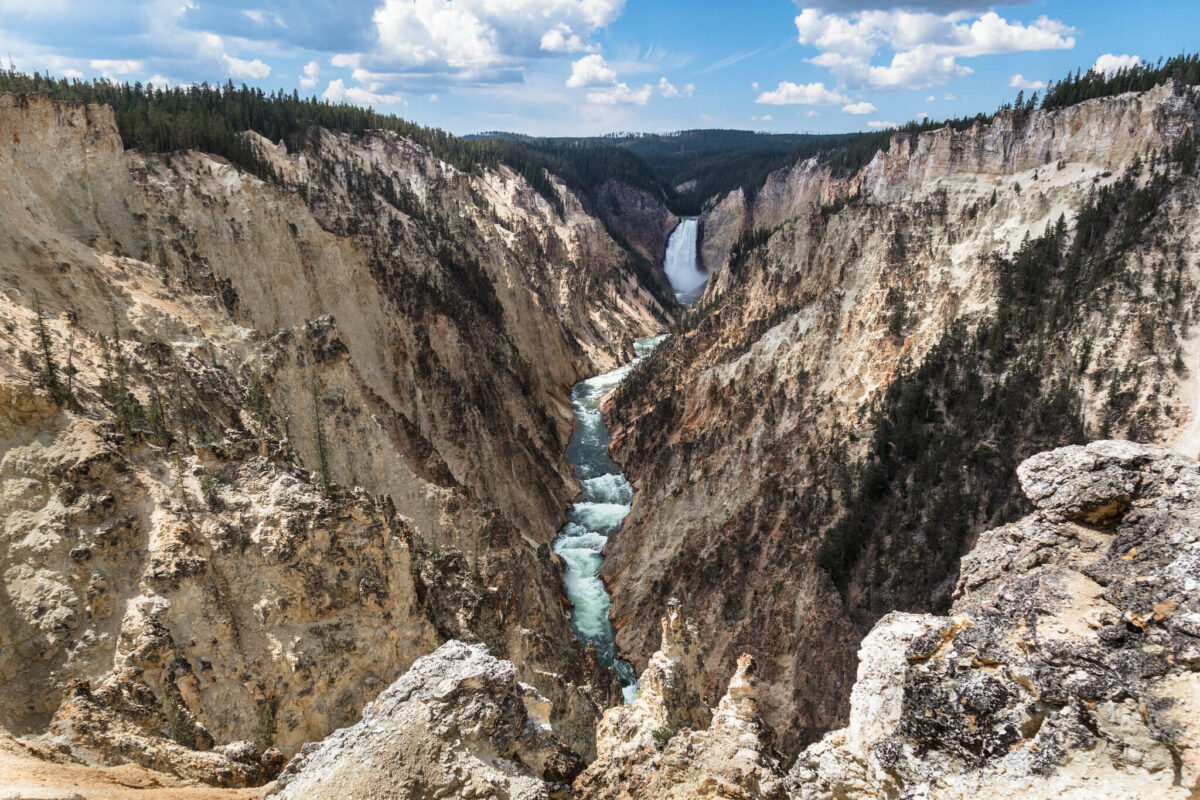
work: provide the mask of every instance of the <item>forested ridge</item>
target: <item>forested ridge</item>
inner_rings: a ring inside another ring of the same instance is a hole
[[[303,97],[296,92],[269,91],[229,82],[218,87],[206,84],[171,88],[115,83],[104,80],[84,81],[0,70],[0,92],[44,95],[56,101],[111,105],[124,146],[144,152],[172,152],[190,149],[224,157],[237,166],[264,179],[275,179],[271,168],[242,134],[251,130],[272,141],[283,141],[292,152],[300,150],[306,137],[318,127],[359,136],[370,130],[392,131],[430,149],[440,159],[465,171],[477,171],[506,165],[522,175],[532,187],[556,207],[560,204],[549,174],[559,177],[572,189],[586,193],[611,177],[665,198],[666,190],[654,179],[652,171],[635,154],[616,148],[534,148],[515,140],[460,137],[367,108]]]

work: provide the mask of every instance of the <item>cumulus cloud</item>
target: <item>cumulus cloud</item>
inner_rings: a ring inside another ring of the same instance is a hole
[[[303,77],[301,77],[299,82],[301,87],[306,89],[310,89],[314,88],[318,85],[320,72],[320,67],[317,61],[313,60],[304,65],[303,70]]]
[[[224,54],[222,58],[228,75],[233,78],[252,79],[262,79],[268,77],[271,72],[271,67],[259,59],[248,61]]]
[[[874,113],[877,109],[872,103],[865,101],[845,105],[841,110],[845,113],[859,115]]]
[[[849,98],[834,90],[830,90],[821,82],[805,84],[797,84],[787,81],[782,81],[775,90],[761,93],[756,99],[756,103],[772,105],[833,105],[851,102]]]
[[[156,74],[147,80],[147,84],[159,89],[165,89],[170,88],[170,81],[165,77],[160,74]]]
[[[92,69],[107,77],[126,75],[143,71],[143,62],[139,60],[123,60],[93,59],[88,64]]]
[[[670,98],[680,97],[683,98],[688,98],[693,96],[695,88],[694,84],[690,83],[680,87],[678,87],[669,82],[666,77],[661,77],[658,86],[663,97]]]
[[[829,69],[841,85],[852,88],[912,89],[941,84],[973,72],[959,60],[980,56],[1075,47],[1074,29],[1045,15],[1028,24],[1007,20],[991,10],[974,17],[961,11],[946,13],[892,9],[862,10],[847,14],[832,13],[816,8],[803,8],[795,19],[799,42],[818,51],[808,62]],[[882,65],[872,62],[881,49],[892,50],[891,62]]]
[[[774,121],[774,116],[770,114],[765,114],[760,116],[752,116],[750,120],[755,121],[769,122]]]
[[[575,88],[612,83],[616,82],[617,74],[600,54],[592,54],[579,59],[573,63],[571,74],[565,84],[571,88]]]
[[[1016,88],[1024,90],[1040,90],[1046,88],[1046,82],[1026,79],[1022,74],[1018,73],[1011,76],[1009,84],[1010,88]]]
[[[380,94],[363,87],[347,87],[342,79],[332,80],[322,95],[323,99],[336,103],[344,102],[362,106],[383,106],[398,105],[403,103],[403,99],[400,95],[390,94]]]
[[[587,98],[589,103],[600,105],[646,105],[653,92],[653,87],[649,84],[645,84],[639,89],[632,89],[625,83],[618,83],[612,86],[594,89],[588,92]]]
[[[1142,62],[1139,56],[1126,54],[1118,55],[1107,53],[1097,59],[1091,70],[1101,74],[1108,75],[1140,65]]]
[[[572,32],[571,27],[564,23],[559,23],[545,33],[541,38],[540,49],[550,53],[571,53],[596,50],[595,46],[587,43],[578,35]]]
[[[461,72],[471,75],[478,71],[511,65],[543,53],[579,52],[595,48],[585,37],[615,20],[623,10],[624,0],[385,0],[372,16],[379,47],[366,55],[380,67]]]
[[[897,127],[895,123],[890,121],[868,121],[866,126],[876,129],[884,129]]]

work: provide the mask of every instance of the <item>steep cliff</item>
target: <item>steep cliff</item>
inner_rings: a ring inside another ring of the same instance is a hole
[[[660,329],[665,312],[636,278],[632,257],[561,184],[556,208],[507,168],[464,174],[397,134],[313,131],[299,153],[248,135],[276,176],[266,183],[204,153],[142,154],[124,151],[109,108],[55,103],[38,96],[0,95],[0,350],[2,510],[0,636],[0,726],[22,735],[54,728],[83,757],[153,761],[153,748],[128,736],[169,737],[191,749],[245,739],[285,753],[355,720],[363,705],[439,641],[453,637],[487,642],[519,663],[523,679],[547,692],[572,730],[585,730],[615,687],[572,637],[551,542],[577,486],[562,455],[571,423],[568,393],[574,381],[628,359],[632,341]],[[110,737],[94,715],[117,714]],[[78,703],[58,709],[71,680]]]
[[[773,175],[756,197],[752,215],[730,200],[728,214],[750,219],[688,323],[633,374],[610,405],[615,455],[637,490],[625,528],[610,544],[603,576],[612,590],[619,648],[637,665],[652,650],[658,624],[652,611],[672,594],[685,599],[710,637],[702,694],[712,704],[741,651],[759,657],[764,713],[788,746],[804,743],[845,718],[858,642],[874,621],[889,610],[946,610],[959,562],[980,532],[1029,510],[1013,479],[1017,463],[1039,449],[1119,433],[1145,441],[1174,442],[1197,418],[1195,319],[1200,270],[1195,152],[1198,90],[1168,83],[1155,89],[1048,111],[1000,113],[991,124],[895,136],[890,147],[854,176],[837,177],[818,159]],[[715,211],[704,221],[714,246]]]

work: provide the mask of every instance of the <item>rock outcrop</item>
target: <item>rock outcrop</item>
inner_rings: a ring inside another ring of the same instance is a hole
[[[550,729],[550,702],[531,687],[517,681],[515,665],[489,656],[486,646],[450,641],[428,656],[416,660],[408,672],[367,706],[360,721],[304,748],[279,777],[275,795],[282,800],[389,800],[419,800],[445,797],[548,800],[568,795],[569,783],[581,767],[578,757],[557,740]]]
[[[892,798],[1165,798],[1187,800],[1200,796],[1200,463],[1157,447],[1118,441],[1103,441],[1042,453],[1021,464],[1019,481],[1038,511],[1019,521],[985,533],[964,562],[949,617],[895,612],[882,619],[863,641],[848,727],[829,734],[801,754],[789,777],[794,795],[804,800]]]
[[[640,690],[636,703],[607,710],[597,730],[597,759],[575,780],[576,795],[587,800],[633,800],[637,798],[757,798],[783,800],[786,796],[780,763],[773,749],[773,734],[761,718],[756,693],[756,661],[744,653],[726,692],[714,712],[698,696],[700,644],[695,622],[684,621],[678,601],[672,600],[662,621],[662,644],[640,677]]]

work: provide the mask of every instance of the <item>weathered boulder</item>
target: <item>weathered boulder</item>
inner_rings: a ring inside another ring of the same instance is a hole
[[[414,663],[410,670],[366,707],[359,723],[336,731],[320,743],[308,745],[291,761],[278,779],[278,797],[300,800],[344,799],[371,800],[449,797],[535,800],[563,796],[581,765],[577,757],[556,739],[549,725],[550,703],[530,687],[517,681],[515,665],[489,656],[486,645],[471,646],[452,640]]]
[[[1200,463],[1154,446],[1103,441],[1039,454],[1018,469],[1023,488],[1039,510],[1016,523],[987,532],[963,562],[951,617],[894,613],[881,620],[863,642],[849,725],[803,751],[788,779],[797,798],[958,798],[981,797],[1064,798],[1192,798],[1200,796],[1200,517]]]

